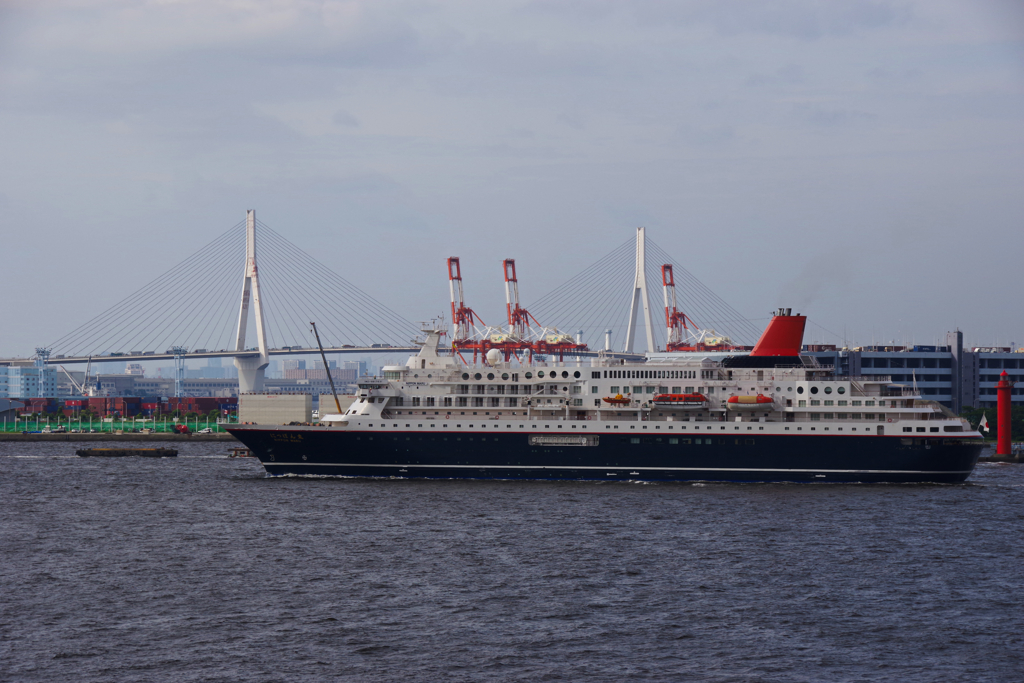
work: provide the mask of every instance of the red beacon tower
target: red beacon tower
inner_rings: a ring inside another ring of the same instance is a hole
[[[1010,381],[1008,373],[1004,370],[1000,376],[1000,381],[996,384],[997,398],[997,456],[1011,456],[1012,441],[1011,416],[1012,389],[1015,383]]]

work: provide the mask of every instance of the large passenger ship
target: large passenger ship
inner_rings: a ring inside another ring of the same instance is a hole
[[[426,478],[768,482],[963,482],[972,472],[983,444],[981,435],[939,403],[922,399],[915,389],[890,383],[883,377],[841,377],[800,354],[805,318],[780,308],[750,354],[716,359],[696,356],[634,362],[605,355],[558,363],[509,364],[495,352],[481,365],[465,365],[443,345],[444,331],[439,325],[425,328],[420,351],[403,366],[384,366],[382,378],[361,379],[356,399],[343,414],[322,414],[318,426],[237,425],[228,430],[253,451],[270,475]]]

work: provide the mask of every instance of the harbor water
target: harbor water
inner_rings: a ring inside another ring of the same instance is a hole
[[[0,680],[11,681],[966,681],[1020,681],[1024,673],[1024,465],[982,464],[964,485],[739,485],[370,480],[267,478],[255,459],[228,459],[224,443],[174,443],[178,458],[78,458],[71,443],[0,443]]]

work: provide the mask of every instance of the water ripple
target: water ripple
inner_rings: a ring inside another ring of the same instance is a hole
[[[181,444],[177,460],[67,458],[71,444],[4,444],[0,444],[2,519],[0,526],[0,679],[23,681],[547,681],[1018,681],[1024,668],[1024,467],[984,466],[963,486],[657,484],[644,486],[581,483],[267,478],[255,461],[223,457],[219,444]]]

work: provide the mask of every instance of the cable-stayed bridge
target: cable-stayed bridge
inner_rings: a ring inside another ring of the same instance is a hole
[[[245,220],[227,229],[193,254],[97,316],[36,352],[44,362],[58,365],[113,360],[146,361],[232,357],[239,371],[240,391],[261,391],[270,355],[307,354],[319,352],[310,346],[309,321],[316,321],[329,354],[417,350],[412,342],[419,328],[330,269],[256,218],[255,211],[249,210]],[[239,265],[243,271],[239,297]],[[259,257],[257,261],[257,231],[259,235]]]
[[[760,337],[761,325],[742,315],[704,284],[666,251],[646,235],[645,228],[638,228],[634,237],[627,240],[605,256],[528,306],[529,310],[541,321],[554,320],[563,330],[582,334],[581,338],[592,349],[621,349],[628,353],[640,347],[649,352],[666,349],[672,342],[673,332],[666,316],[672,307],[671,297],[677,294],[679,306],[700,331],[713,331],[730,338],[736,345],[751,345]],[[676,277],[672,289],[663,286],[665,266]]]
[[[173,360],[181,369],[185,360],[231,357],[239,371],[239,391],[261,391],[270,356],[318,353],[310,334],[310,321],[316,321],[326,353],[337,354],[417,351],[413,342],[420,328],[368,294],[258,220],[251,209],[244,220],[212,239],[198,251],[87,322],[35,352],[37,364],[67,364],[109,361]],[[758,337],[758,328],[725,303],[639,230],[633,238],[531,305],[529,316],[575,336],[575,356],[599,353],[638,357],[638,339],[647,352],[673,348],[675,291],[678,287],[687,316],[675,315],[728,334],[736,344],[750,344]],[[650,287],[663,288],[665,320],[661,321],[663,306]],[[670,291],[664,271],[677,274]],[[513,305],[509,300],[509,330],[513,329]],[[25,361],[0,358],[0,364]],[[514,309],[526,314],[518,305],[518,288]],[[243,272],[239,296],[239,265]]]

